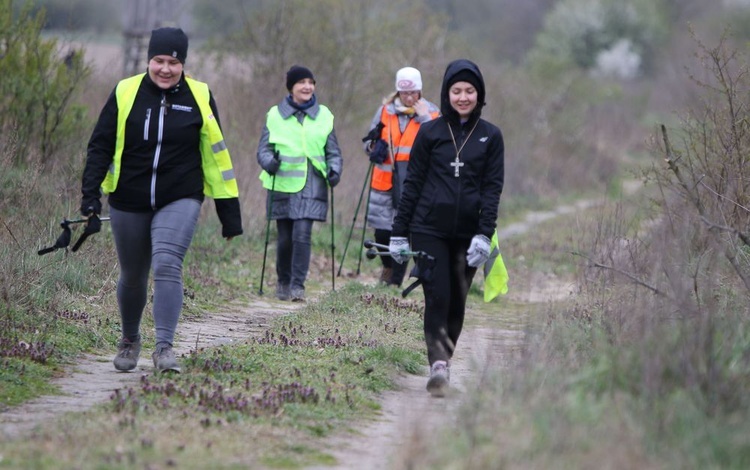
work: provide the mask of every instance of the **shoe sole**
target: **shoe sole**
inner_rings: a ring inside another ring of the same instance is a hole
[[[117,364],[114,364],[114,366],[117,371],[126,372],[133,370],[137,368],[137,363],[131,367],[127,366],[129,367],[118,366]]]
[[[434,397],[444,397],[446,394],[449,387],[449,381],[445,376],[437,375],[432,377],[428,380],[426,388],[429,393]]]

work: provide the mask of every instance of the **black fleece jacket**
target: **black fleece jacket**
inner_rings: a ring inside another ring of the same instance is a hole
[[[125,127],[125,139],[117,188],[108,197],[109,204],[116,209],[131,212],[146,212],[156,210],[183,197],[204,200],[200,145],[200,132],[203,122],[198,106],[183,76],[176,86],[168,90],[161,90],[146,74],[139,88]],[[113,160],[116,142],[118,108],[114,89],[101,112],[88,145],[87,160],[82,179],[82,191],[81,212],[87,216],[90,207],[97,213],[101,212],[100,186]],[[215,200],[217,212],[223,226],[222,235],[226,237],[242,234],[240,206],[237,198]],[[215,117],[220,121],[212,94],[209,102]]]
[[[479,69],[471,61],[461,60],[449,64],[443,81],[441,107],[442,116],[421,126],[412,148],[403,193],[393,225],[392,236],[407,236],[411,232],[428,234],[443,238],[470,238],[479,233],[491,238],[495,230],[499,204],[504,182],[504,141],[500,128],[480,118],[485,96],[484,83]],[[463,70],[468,70],[477,75],[479,83],[477,106],[467,122],[461,124],[458,114],[450,105],[448,97],[448,86],[451,77]],[[458,178],[455,171],[456,148],[460,149],[460,165]],[[451,129],[455,140],[455,147],[451,134]]]

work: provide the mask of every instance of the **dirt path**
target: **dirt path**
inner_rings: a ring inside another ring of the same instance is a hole
[[[467,393],[485,368],[496,370],[502,366],[522,340],[521,329],[468,328],[462,336],[451,366],[451,392],[446,398],[433,398],[425,390],[427,367],[424,376],[406,375],[401,377],[398,390],[384,393],[381,398],[382,413],[379,419],[364,425],[352,434],[330,438],[328,451],[337,458],[338,465],[330,467],[316,466],[307,470],[331,469],[392,470],[412,468],[410,464],[410,456],[417,455],[422,452],[432,431],[456,419],[458,409]]]
[[[142,375],[151,374],[153,369],[150,352],[144,349],[141,354],[137,370],[125,373],[116,371],[112,364],[114,350],[106,355],[86,355],[70,369],[70,373],[51,382],[60,389],[60,394],[43,396],[0,414],[0,438],[15,437],[29,432],[39,424],[68,412],[80,412],[107,401],[115,390],[137,385]],[[186,354],[193,349],[229,343],[246,339],[263,331],[268,325],[269,319],[299,307],[299,304],[283,303],[259,299],[242,306],[230,306],[220,312],[210,314],[198,320],[180,322],[177,330],[178,340],[175,344],[175,350],[178,355]]]
[[[327,450],[338,459],[336,466],[310,468],[379,470],[400,468],[393,462],[408,462],[410,453],[420,452],[430,430],[454,420],[463,398],[486,369],[496,370],[504,366],[522,340],[523,326],[501,312],[482,314],[469,311],[466,324],[451,366],[452,393],[444,399],[431,398],[425,390],[427,367],[423,376],[403,375],[399,381],[399,389],[382,394],[380,419],[363,424],[357,432],[335,436],[326,443]],[[44,421],[69,412],[81,412],[108,400],[113,391],[137,384],[142,375],[152,373],[151,355],[145,349],[135,372],[123,373],[113,370],[111,353],[104,356],[87,355],[71,369],[71,373],[53,381],[62,391],[59,395],[44,396],[0,414],[0,438],[23,435]],[[259,299],[242,306],[230,306],[220,312],[210,314],[199,320],[181,322],[178,328],[177,354],[187,353],[192,349],[229,343],[245,339],[263,331],[272,318],[300,305]],[[544,302],[569,295],[572,287],[555,279],[543,278],[531,283],[535,289],[526,291],[517,290],[508,295],[515,301],[528,303]],[[542,221],[589,207],[593,203],[586,202],[571,206],[562,206],[554,211],[530,214],[524,221],[510,225],[499,231],[500,239],[525,233]]]
[[[506,366],[523,340],[523,326],[515,314],[509,315],[501,311],[482,314],[469,310],[467,314],[467,322],[458,344],[451,366],[451,394],[444,398],[432,398],[425,390],[428,368],[424,368],[424,376],[404,375],[400,378],[398,389],[383,394],[381,398],[381,416],[375,421],[366,423],[354,433],[335,436],[328,442],[328,451],[337,458],[337,466],[310,466],[306,470],[342,470],[355,468],[363,470],[404,470],[412,468],[410,457],[423,451],[433,429],[455,422],[464,398],[486,371],[496,371]],[[507,295],[512,301],[530,304],[557,300],[570,296],[574,286],[567,282],[553,277],[541,275],[524,290],[518,288]],[[549,219],[583,210],[596,205],[598,201],[581,201],[576,204],[561,206],[551,211],[529,213],[521,222],[510,224],[497,232],[500,240],[526,233],[535,226]],[[417,299],[422,294],[418,290],[414,295]]]

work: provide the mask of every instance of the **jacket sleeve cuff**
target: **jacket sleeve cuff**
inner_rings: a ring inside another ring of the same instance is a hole
[[[240,207],[238,198],[232,198],[228,199],[215,199],[215,205],[217,213],[222,225],[222,237],[232,237],[240,235],[243,233]]]

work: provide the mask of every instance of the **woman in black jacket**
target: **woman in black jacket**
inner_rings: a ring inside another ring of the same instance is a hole
[[[87,158],[82,180],[81,213],[88,218],[86,231],[92,233],[99,230],[102,192],[108,195],[110,218],[119,262],[120,274],[117,286],[117,297],[121,318],[122,335],[114,362],[116,370],[127,371],[137,368],[141,345],[140,324],[147,300],[149,273],[153,270],[153,314],[156,337],[152,360],[157,371],[180,371],[173,349],[173,341],[183,301],[182,269],[184,257],[191,242],[205,194],[213,198],[222,224],[222,235],[228,240],[243,233],[237,186],[230,157],[223,139],[216,104],[207,85],[184,75],[184,65],[188,48],[188,38],[180,28],[160,28],[153,31],[149,43],[147,72],[121,80],[111,94],[102,110],[88,145]]]
[[[412,149],[403,193],[394,222],[389,250],[393,259],[400,263],[406,262],[410,248],[428,253],[436,260],[431,267],[424,258],[417,261],[425,298],[424,331],[430,369],[427,389],[433,396],[444,396],[449,384],[449,365],[463,326],[467,294],[477,268],[489,258],[490,239],[494,232],[504,180],[504,142],[500,128],[480,118],[485,98],[485,87],[483,77],[477,65],[468,60],[460,59],[449,64],[444,75],[441,93],[441,108],[442,116],[421,126]]]

